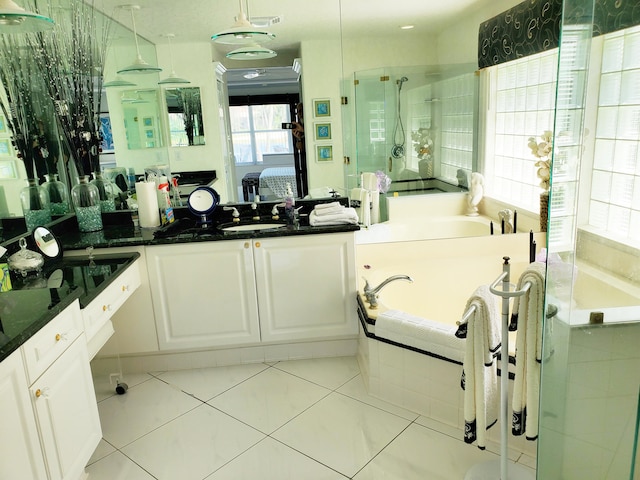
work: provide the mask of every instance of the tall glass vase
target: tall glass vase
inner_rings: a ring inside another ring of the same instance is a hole
[[[115,211],[115,201],[113,185],[109,180],[103,177],[102,172],[94,172],[94,179],[89,182],[98,188],[99,196],[99,204],[102,212],[111,212]]]
[[[46,182],[42,185],[47,191],[49,195],[51,215],[63,215],[68,214],[70,210],[69,201],[69,193],[66,185],[58,179],[58,174],[47,174],[45,176]]]
[[[37,226],[46,224],[51,222],[51,214],[49,202],[49,196],[45,188],[38,184],[38,179],[28,179],[28,186],[22,189],[20,195],[21,203],[27,229],[31,231]]]
[[[88,176],[83,176],[79,178],[79,183],[74,186],[71,191],[71,196],[77,219],[80,232],[90,232],[102,230],[103,227],[101,213],[100,200],[98,188],[93,184],[89,183]]]

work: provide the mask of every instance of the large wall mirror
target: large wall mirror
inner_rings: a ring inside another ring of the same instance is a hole
[[[158,89],[126,90],[122,92],[120,99],[123,116],[123,122],[126,133],[127,148],[131,150],[135,150],[147,148],[159,148],[164,146],[163,138],[164,134],[163,130],[164,124],[161,114],[158,97],[159,93]]]
[[[170,147],[177,147],[205,145],[205,141],[200,87],[185,87],[183,88],[168,88],[164,90],[165,100],[167,108],[170,143]]]

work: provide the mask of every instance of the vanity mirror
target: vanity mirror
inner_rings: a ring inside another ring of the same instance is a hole
[[[164,94],[167,108],[170,143],[171,147],[193,146],[205,144],[203,119],[200,90],[200,87],[183,87],[179,88],[168,88],[164,90]]]
[[[133,150],[153,148],[159,148],[163,146],[163,135],[162,122],[160,112],[158,93],[158,89],[138,89],[123,91],[120,98],[122,109],[124,126],[126,133],[127,145],[128,149]]]

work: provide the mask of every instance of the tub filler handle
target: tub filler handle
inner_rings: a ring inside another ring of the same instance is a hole
[[[370,304],[370,308],[375,309],[378,305],[377,300],[379,291],[389,283],[396,280],[404,280],[412,283],[413,279],[407,275],[394,275],[389,277],[382,282],[375,288],[371,288],[367,279],[363,278],[365,282],[364,293],[366,301]]]

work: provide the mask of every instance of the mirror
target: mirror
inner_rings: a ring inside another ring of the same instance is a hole
[[[44,255],[49,258],[57,258],[62,256],[62,248],[57,240],[50,230],[43,226],[35,227],[33,234],[33,238],[36,245],[42,253]]]
[[[200,87],[189,87],[185,88],[167,88],[164,92],[167,108],[170,142],[170,147],[195,146],[205,144],[202,109],[200,91]]]
[[[160,113],[158,94],[158,90],[150,89],[148,90],[131,90],[123,91],[120,98],[122,109],[124,127],[126,134],[127,147],[131,150],[136,150],[150,148],[159,148],[163,146],[163,124]],[[115,121],[112,117],[111,122]]]

